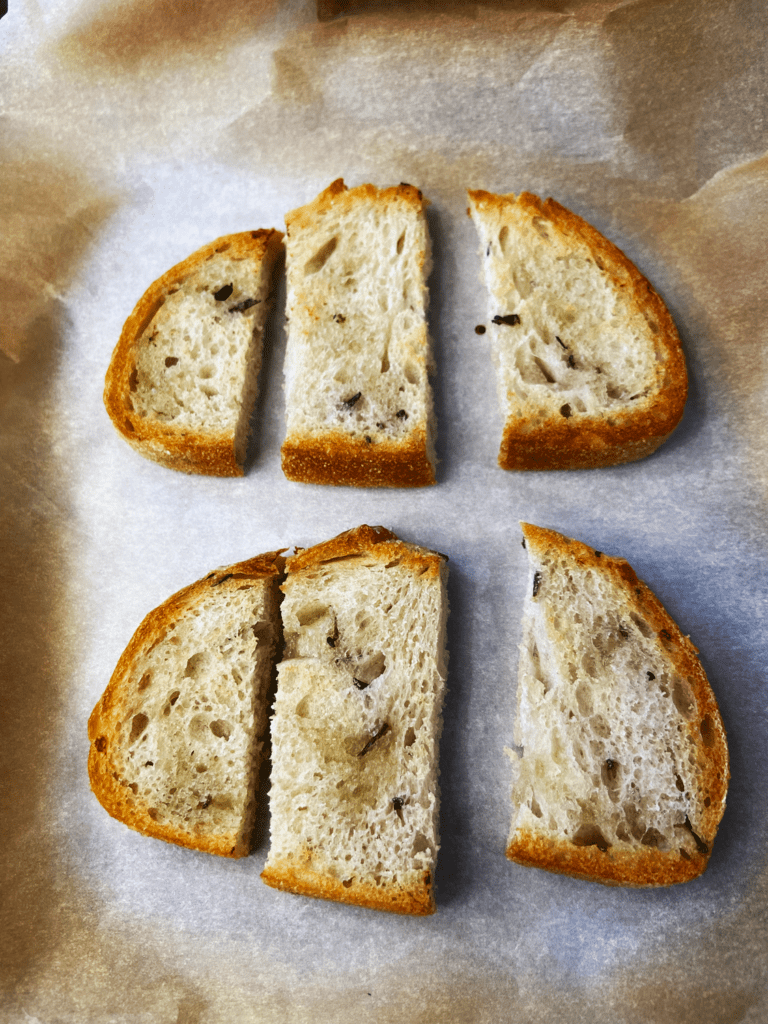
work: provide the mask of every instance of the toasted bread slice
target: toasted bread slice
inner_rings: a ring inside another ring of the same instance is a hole
[[[657,886],[686,881],[704,872],[724,809],[729,772],[726,738],[718,707],[695,648],[624,559],[612,558],[548,529],[522,524],[531,566],[520,652],[515,743],[523,748],[512,793],[515,810],[506,853],[510,860],[608,884]]]
[[[273,270],[282,250],[282,233],[275,230],[259,230],[224,236],[195,252],[152,284],[125,323],[106,376],[104,402],[115,427],[140,454],[167,467],[190,473],[221,476],[242,476],[250,419],[256,397],[263,343],[263,332],[271,301]]]
[[[438,849],[438,746],[445,675],[446,557],[402,542],[386,529],[363,526],[289,558],[282,606],[286,659],[278,668],[278,688],[272,725],[271,846],[262,879],[271,886],[291,892],[405,914],[425,915],[434,912],[433,880]]]
[[[172,596],[143,620],[121,657],[108,686],[91,715],[88,728],[91,743],[88,764],[91,786],[97,798],[111,815],[137,831],[182,846],[228,857],[241,857],[250,851],[263,735],[267,724],[267,693],[273,670],[279,634],[279,585],[285,560],[274,552],[218,570]]]
[[[489,320],[504,426],[498,461],[502,468],[512,470],[575,469],[608,466],[648,457],[667,439],[682,417],[687,394],[687,374],[680,340],[668,310],[650,284],[622,252],[586,222],[551,199],[544,201],[529,193],[502,195],[469,191],[469,211],[480,236],[489,301]]]
[[[434,484],[433,405],[428,376],[432,356],[426,322],[427,292],[425,282],[430,266],[430,246],[424,213],[426,202],[418,188],[405,184],[381,190],[369,184],[349,190],[339,178],[311,203],[286,215],[288,334],[285,367],[287,431],[282,450],[282,468],[289,479],[309,483],[380,487],[410,487]]]

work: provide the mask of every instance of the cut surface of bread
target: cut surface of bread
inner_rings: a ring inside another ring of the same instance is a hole
[[[504,425],[498,462],[508,470],[573,469],[607,466],[636,460],[650,455],[667,439],[681,419],[687,395],[687,374],[680,340],[668,309],[650,284],[622,252],[585,221],[551,199],[544,201],[529,193],[502,195],[469,191],[469,211],[479,234],[489,305],[489,327]]]
[[[405,184],[381,190],[369,184],[349,190],[339,178],[311,203],[286,215],[288,335],[285,364],[287,430],[282,450],[282,468],[289,479],[309,483],[377,487],[408,487],[434,484],[434,425],[432,394],[428,379],[432,358],[426,322],[427,291],[425,282],[431,265],[430,246],[424,213],[426,202],[418,188]]]
[[[289,558],[282,606],[286,657],[278,667],[278,686],[272,723],[271,846],[262,879],[274,888],[404,914],[426,915],[434,912],[433,880],[438,848],[438,746],[445,675],[446,557],[402,542],[386,529],[363,526]]]
[[[667,885],[692,879],[705,870],[724,809],[729,773],[726,738],[718,706],[694,647],[625,560],[608,556],[548,529],[522,524],[531,567],[520,651],[515,745],[524,749],[516,764],[512,798],[515,809],[506,854],[511,860],[609,884],[636,886]]]
[[[167,467],[191,473],[222,476],[242,476],[251,414],[255,401],[262,356],[264,326],[270,306],[273,272],[282,248],[282,233],[275,230],[261,230],[225,236],[203,247],[151,284],[125,324],[106,375],[104,402],[115,427],[140,454]]]
[[[273,671],[280,627],[279,588],[285,559],[274,552],[218,570],[172,596],[144,619],[121,657],[108,686],[89,719],[89,776],[94,794],[111,815],[139,832],[190,848],[229,857],[241,857],[250,851],[263,738],[268,720],[267,694]]]

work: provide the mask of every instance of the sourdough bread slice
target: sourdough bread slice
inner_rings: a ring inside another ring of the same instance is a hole
[[[551,199],[544,201],[529,193],[502,195],[469,191],[469,211],[479,234],[489,302],[489,326],[504,424],[499,456],[500,467],[512,470],[575,469],[613,465],[647,457],[667,439],[681,418],[687,395],[687,375],[681,344],[670,314],[655,290],[623,253],[592,226]]]
[[[380,190],[369,184],[349,190],[339,178],[311,203],[286,215],[288,334],[285,367],[287,431],[282,450],[282,466],[287,478],[308,483],[365,486],[407,487],[434,484],[433,406],[428,374],[432,364],[426,321],[427,292],[425,281],[432,263],[424,209],[427,204],[418,188],[405,184]]]
[[[282,232],[261,230],[225,236],[203,247],[152,283],[125,324],[106,375],[104,402],[115,427],[140,454],[167,467],[191,473],[222,476],[242,476],[251,413],[255,402],[263,345],[263,332],[271,301],[273,271],[282,249]]]
[[[230,857],[241,857],[250,851],[263,736],[267,723],[267,697],[279,636],[279,585],[285,560],[274,552],[218,570],[172,596],[144,619],[121,657],[108,686],[91,715],[88,728],[91,743],[88,763],[91,786],[97,798],[111,815],[139,832],[186,847]]]
[[[717,704],[695,649],[626,561],[608,556],[550,530],[522,524],[531,567],[520,651],[515,742],[522,750],[511,795],[515,809],[506,854],[514,861],[601,882],[633,886],[667,885],[692,879],[704,871],[724,809],[729,773],[726,737]]]
[[[363,526],[289,558],[282,606],[286,657],[278,667],[278,687],[272,724],[271,845],[262,879],[274,888],[398,913],[422,915],[434,913],[433,881],[438,847],[438,745],[446,668],[445,629],[447,613],[445,556],[401,542],[386,529]]]

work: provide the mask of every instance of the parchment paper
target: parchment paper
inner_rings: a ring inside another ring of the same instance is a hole
[[[767,1021],[768,587],[765,395],[768,333],[768,149],[765,5],[759,2],[558,2],[326,4],[321,22],[311,1],[13,0],[0,25],[1,396],[3,755],[2,1019],[12,1024],[295,1022],[718,1024]],[[281,546],[313,544],[364,521],[450,555],[449,690],[441,752],[442,837],[434,918],[409,919],[277,893],[259,880],[269,842],[265,779],[257,850],[233,863],[143,838],[108,817],[88,791],[86,719],[141,617],[169,595],[217,566]],[[435,266],[430,282],[440,463],[438,486],[408,493],[308,487],[285,481],[278,462],[283,426],[284,286],[272,317],[246,476],[239,481],[185,477],[140,459],[113,430],[101,402],[104,374],[121,326],[146,287],[167,268],[221,233],[273,226],[340,175],[350,184],[412,182],[429,197]],[[519,519],[550,526],[629,561],[699,648],[726,723],[733,766],[728,806],[706,875],[689,885],[658,891],[610,889],[509,864],[503,854],[511,813],[505,745],[511,742],[526,558],[519,541]],[[636,464],[582,473],[509,474],[495,466],[501,426],[487,339],[473,333],[486,316],[475,232],[465,213],[467,186],[553,195],[612,238],[653,282],[672,310],[685,346],[692,390],[682,425],[656,456]]]

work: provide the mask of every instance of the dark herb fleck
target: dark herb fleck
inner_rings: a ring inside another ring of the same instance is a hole
[[[408,418],[408,413],[403,409],[401,409],[397,411],[396,416],[398,418],[404,420]]]
[[[150,766],[154,766],[154,762],[150,760],[146,762],[145,763],[144,767]]]
[[[595,549],[594,553],[596,557],[601,557],[602,555],[602,551],[596,550]]]
[[[387,723],[383,723],[367,742],[357,756],[362,757],[368,753],[374,744],[388,732],[391,729]]]
[[[223,301],[227,299],[232,295],[233,289],[233,284],[226,284],[217,291],[213,293],[215,301]]]
[[[647,671],[646,675],[648,680],[651,681],[655,680],[656,677],[654,673],[650,671]]]
[[[534,572],[533,581],[532,596],[536,596],[539,590],[542,576],[541,572],[537,571]]]
[[[237,312],[244,312],[260,302],[261,300],[250,298],[242,301],[228,308],[228,312],[232,313]]]
[[[344,323],[346,321],[346,317],[343,314],[335,313],[332,319],[336,322],[340,324]]]
[[[352,396],[348,399],[342,400],[341,405],[349,409],[353,408],[356,403],[362,396],[362,392],[358,392]]]
[[[622,637],[622,638],[626,639],[630,636],[629,630],[625,628],[620,626],[619,628],[619,632]]]
[[[504,315],[498,315],[493,318],[492,322],[497,325],[515,326],[521,323],[520,316],[515,313]]]
[[[523,538],[521,542],[521,545],[525,550],[526,546],[526,541],[524,537]]]
[[[370,436],[366,435],[365,436],[365,440],[368,444],[372,443],[372,439]]]
[[[331,647],[335,647],[337,641],[335,637],[331,636],[327,636],[326,639],[327,644]]]
[[[607,768],[609,772],[615,770],[616,764],[612,759],[608,758],[605,763]]]
[[[166,357],[165,362],[166,367],[171,367],[176,365],[179,361],[178,357],[168,356],[170,357]]]
[[[376,425],[377,429],[382,430],[386,429],[385,428],[385,424],[382,422],[377,422]]]
[[[557,342],[561,345],[564,350],[568,350],[568,346],[563,342],[559,336],[555,336]]]
[[[569,367],[574,368],[575,366],[575,358],[572,353],[570,354],[569,354],[567,362],[568,362]]]
[[[404,799],[396,796],[393,800],[393,806],[395,810],[401,810],[404,804]]]
[[[220,585],[229,579],[234,578],[234,574],[230,573],[225,575],[210,585],[213,587]]]
[[[368,687],[369,683],[365,681],[359,679],[353,676],[353,682],[355,686],[358,690],[362,690]]]
[[[475,327],[475,333],[479,335],[482,335],[486,333],[486,329],[485,325],[480,324]]]
[[[662,639],[671,641],[672,637],[669,631],[665,629],[662,629],[659,634]]]

